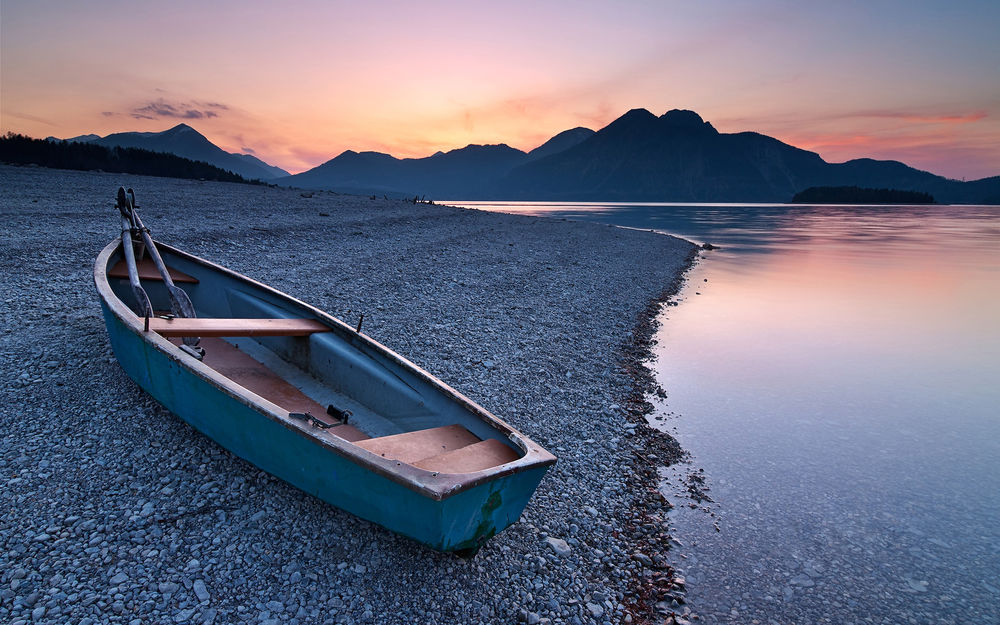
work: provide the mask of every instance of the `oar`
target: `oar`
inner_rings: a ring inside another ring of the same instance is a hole
[[[122,243],[130,284],[138,304],[139,314],[147,318],[153,316],[153,311],[148,297],[141,285],[138,272],[132,238],[133,226],[130,213],[126,207],[128,201],[124,188],[120,187],[118,192],[117,205],[122,215]]]
[[[171,305],[171,311],[176,317],[193,318],[197,317],[192,303],[187,293],[175,285],[165,265],[147,228],[143,225],[136,209],[134,191],[130,188],[125,199],[133,225],[140,233],[148,251],[167,289]],[[183,343],[193,347],[199,345],[200,337],[184,337]],[[125,193],[124,189],[119,188],[119,198],[121,199]]]

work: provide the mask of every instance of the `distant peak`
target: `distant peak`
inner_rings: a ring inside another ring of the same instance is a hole
[[[678,109],[672,109],[663,114],[660,119],[673,125],[700,125],[705,122],[702,117],[694,111]]]
[[[493,155],[503,155],[513,153],[524,153],[503,143],[498,144],[469,144],[462,148],[451,150],[439,156],[436,154],[432,157],[460,156],[487,157]]]
[[[536,159],[540,158],[561,152],[576,146],[595,134],[593,130],[582,127],[577,127],[563,131],[551,138],[543,144],[528,153],[528,156],[532,159]]]
[[[619,119],[623,120],[628,119],[640,119],[655,118],[655,115],[648,110],[644,108],[636,108],[630,110],[619,118]]]
[[[673,109],[668,111],[659,118],[663,125],[672,128],[683,128],[711,130],[713,132],[717,132],[711,124],[703,120],[701,116],[695,112],[690,110]]]
[[[180,123],[166,131],[168,133],[177,134],[185,132],[191,132],[198,133],[195,129],[188,125],[184,123]]]
[[[643,108],[637,108],[629,111],[601,130],[612,130],[619,131],[624,129],[648,127],[651,123],[656,121],[657,117],[649,111]]]

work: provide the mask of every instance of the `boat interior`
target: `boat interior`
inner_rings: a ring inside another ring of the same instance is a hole
[[[472,408],[454,400],[444,390],[349,329],[328,326],[311,316],[308,308],[259,285],[202,264],[185,255],[173,254],[167,246],[159,247],[173,282],[188,294],[197,312],[198,318],[172,318],[169,295],[160,274],[148,256],[138,262],[139,277],[157,316],[148,319],[148,328],[180,346],[185,337],[199,336],[203,363],[237,385],[273,403],[289,414],[315,426],[310,429],[317,438],[334,436],[384,457],[438,473],[470,473],[499,466],[522,457],[526,450]],[[114,293],[133,310],[138,310],[130,287],[126,266],[119,249],[106,273]]]

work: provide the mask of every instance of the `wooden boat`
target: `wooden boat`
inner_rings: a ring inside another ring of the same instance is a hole
[[[133,210],[134,196],[123,198],[124,188],[118,192],[123,215],[123,238],[106,246],[96,259],[94,277],[112,348],[126,373],[164,406],[220,445],[268,472],[329,503],[439,550],[473,554],[487,539],[516,521],[555,457],[480,406],[399,355],[336,318],[261,283],[149,238]],[[178,297],[194,310],[176,310]],[[145,258],[140,234],[146,237]],[[167,275],[157,270],[158,260]]]

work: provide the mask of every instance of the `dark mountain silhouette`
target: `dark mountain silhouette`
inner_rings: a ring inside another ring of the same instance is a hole
[[[95,135],[85,135],[65,140],[69,142],[85,142],[108,147],[127,147],[172,154],[192,160],[205,162],[221,169],[233,172],[247,179],[257,179],[268,181],[288,175],[286,171],[270,165],[251,155],[231,153],[224,151],[188,125],[183,123],[162,132],[127,132],[111,134],[102,138]]]
[[[400,197],[424,196],[457,198],[480,194],[484,188],[515,166],[523,163],[528,155],[504,144],[496,145],[472,145],[445,153],[439,152],[429,157],[416,159],[398,159],[385,153],[346,151],[333,159],[311,170],[286,178],[276,179],[274,183],[305,188],[325,188],[346,192],[388,194]]]
[[[497,183],[494,192],[498,198],[521,199],[636,201],[680,201],[785,202],[805,188],[823,186],[851,186],[883,188],[927,193],[945,203],[981,203],[1000,195],[1000,183],[994,179],[965,183],[921,171],[898,162],[858,159],[838,164],[827,163],[816,153],[803,150],[756,132],[720,133],[693,111],[671,110],[659,118],[642,108],[625,114],[578,145],[548,157],[515,168]]]
[[[560,133],[550,139],[540,146],[532,150],[528,154],[529,160],[536,160],[565,150],[571,148],[592,136],[596,132],[590,129],[582,127],[577,127]]]
[[[100,135],[94,134],[87,134],[65,139],[65,140],[50,136],[45,139],[48,141],[55,141],[78,142],[84,143],[93,141],[101,138]]]
[[[228,153],[232,156],[245,162],[248,166],[262,169],[270,174],[270,178],[264,180],[288,176],[289,172],[276,166],[271,165],[255,156],[250,154],[232,153]]]
[[[41,140],[13,133],[8,133],[0,138],[0,162],[21,165],[31,165],[72,170],[99,171],[168,177],[259,184],[265,184],[257,180],[249,181],[238,175],[201,161],[195,161],[173,154],[130,147],[108,147],[84,141]]]
[[[515,169],[498,186],[504,196],[570,199],[697,201],[766,201],[790,198],[806,179],[818,174],[826,164],[816,154],[798,149],[757,133],[721,134],[694,112],[674,110],[658,117],[643,108],[629,112],[580,144],[561,153]]]
[[[837,164],[826,163],[819,155],[755,132],[720,133],[694,111],[672,110],[659,117],[644,109],[634,109],[597,132],[581,128],[565,131],[527,154],[503,145],[471,146],[421,159],[397,159],[387,154],[346,152],[315,169],[273,182],[301,187],[372,193],[392,193],[399,196],[427,195],[433,199],[491,199],[581,201],[676,201],[787,202],[798,192],[814,186],[853,186],[929,193],[942,203],[997,203],[1000,198],[1000,176],[966,183],[949,179],[893,161],[859,159]]]
[[[824,164],[819,156],[755,133],[723,135],[693,112],[675,110],[658,117],[642,108],[627,113],[579,144],[564,151],[514,169],[497,185],[499,195],[513,198],[694,201],[764,201],[776,198],[789,199],[798,188],[797,172],[817,172]]]

